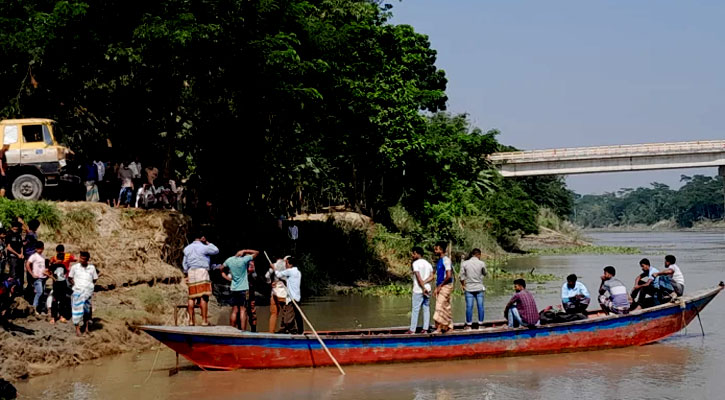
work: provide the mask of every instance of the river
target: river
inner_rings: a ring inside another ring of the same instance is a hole
[[[492,359],[345,367],[347,375],[342,378],[334,368],[216,372],[204,372],[183,360],[180,373],[169,378],[167,371],[175,365],[174,353],[167,349],[100,359],[90,364],[65,369],[18,384],[18,391],[24,399],[238,399],[416,399],[545,399],[588,398],[615,399],[719,399],[725,397],[725,380],[720,369],[725,363],[725,303],[721,294],[701,314],[705,338],[696,320],[682,332],[660,342],[642,347],[590,352]],[[660,267],[666,254],[675,254],[686,279],[686,292],[712,287],[725,278],[725,234],[712,232],[589,233],[597,245],[639,247],[642,255],[563,255],[519,258],[511,260],[505,269],[530,271],[534,266],[540,272],[564,277],[575,272],[593,293],[597,290],[603,266],[616,265],[619,277],[630,289],[641,257],[648,257],[656,267]],[[305,311],[318,329],[390,326],[408,325],[411,300],[407,297],[375,297],[345,296],[312,299],[304,304]],[[561,281],[530,285],[540,307],[558,303]],[[487,296],[485,305],[486,319],[499,319],[509,295]],[[456,322],[464,320],[463,298],[457,298],[453,305]],[[258,312],[262,329],[268,313],[264,306]],[[156,358],[154,373],[148,374]]]

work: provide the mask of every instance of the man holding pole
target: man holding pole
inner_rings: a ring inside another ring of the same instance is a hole
[[[287,292],[286,304],[283,308],[282,317],[282,333],[300,334],[304,332],[304,327],[301,310],[293,304],[293,301],[298,303],[301,299],[300,283],[301,285],[301,273],[297,267],[296,257],[286,257],[285,264],[286,269],[276,273],[276,276],[286,282]]]

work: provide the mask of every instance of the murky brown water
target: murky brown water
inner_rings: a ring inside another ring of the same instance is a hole
[[[566,399],[570,398],[637,399],[720,399],[725,397],[725,381],[721,372],[725,361],[725,304],[721,295],[701,313],[706,335],[703,339],[696,321],[684,331],[659,343],[635,348],[570,354],[496,359],[345,367],[348,376],[340,377],[335,368],[217,372],[204,372],[182,360],[182,371],[177,375],[168,378],[168,371],[174,364],[174,353],[164,348],[158,354],[155,371],[148,377],[157,351],[103,359],[88,365],[67,369],[17,385],[21,398],[36,399],[230,399],[243,398],[266,399],[450,399],[467,398]],[[595,255],[551,256],[513,260],[507,268],[525,270],[537,267],[538,271],[564,276],[572,272],[584,277],[582,281],[593,291],[598,287],[598,278],[604,265],[615,265],[623,282],[629,285],[638,269],[637,261],[645,255],[658,267],[667,252],[675,254],[686,278],[686,291],[692,291],[713,286],[725,277],[725,233],[683,233],[599,233],[591,235],[599,245],[638,245],[643,251],[642,255],[599,256]],[[305,311],[319,329],[408,325],[410,301],[407,297],[380,298],[349,296],[316,299],[305,304]],[[558,302],[560,282],[553,282],[533,287],[540,307]],[[488,296],[486,300],[486,319],[499,318],[508,296]],[[463,321],[463,299],[455,299],[454,308],[456,321]],[[260,328],[267,315],[266,308],[259,307]]]

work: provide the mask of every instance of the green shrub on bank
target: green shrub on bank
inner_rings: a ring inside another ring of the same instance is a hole
[[[52,202],[44,201],[11,200],[6,198],[0,198],[0,221],[5,228],[9,228],[11,221],[16,217],[21,217],[26,223],[33,219],[37,219],[48,228],[53,229],[57,229],[61,226],[62,212]]]

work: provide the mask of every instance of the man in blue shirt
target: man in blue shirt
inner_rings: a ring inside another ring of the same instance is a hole
[[[570,274],[567,278],[567,282],[562,287],[562,304],[566,313],[571,314],[585,313],[590,301],[590,295],[585,285],[580,282],[577,282],[577,276],[574,274]]]
[[[434,252],[439,257],[436,268],[436,272],[437,276],[435,293],[436,297],[436,306],[433,318],[437,329],[432,333],[444,333],[454,329],[451,302],[451,298],[453,291],[453,276],[452,261],[446,254],[447,244],[441,240],[434,247]]]
[[[210,325],[208,321],[208,301],[209,297],[212,293],[212,287],[209,275],[210,263],[210,257],[219,253],[219,249],[207,240],[203,234],[199,234],[195,240],[184,249],[183,270],[189,290],[189,295],[187,309],[189,316],[189,325],[195,325],[194,308],[195,302],[199,300],[202,317],[202,325],[206,326]]]
[[[655,280],[654,274],[659,272],[657,268],[651,266],[650,262],[647,258],[643,258],[639,263],[642,273],[636,276],[631,296],[633,300],[632,307],[633,310],[639,307],[644,308],[655,306],[655,295],[656,290],[653,284]]]
[[[230,316],[230,325],[245,330],[247,329],[247,292],[249,291],[248,268],[253,259],[258,255],[259,251],[246,249],[240,251],[234,256],[228,258],[223,264],[222,271],[222,276],[231,282],[231,300],[232,310]],[[224,272],[227,267],[230,274]],[[240,326],[237,325],[239,320]]]

